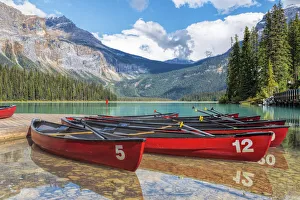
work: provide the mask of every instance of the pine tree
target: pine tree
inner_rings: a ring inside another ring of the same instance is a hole
[[[258,76],[259,68],[259,48],[258,35],[257,30],[253,27],[251,31],[250,39],[251,53],[251,84],[252,88],[251,89],[250,96],[253,97],[257,95],[259,91],[259,80]]]
[[[239,92],[238,94],[240,83],[240,77],[239,79],[240,71],[240,47],[238,39],[238,37],[236,34],[235,38],[235,42],[232,48],[232,50],[229,57],[228,67],[227,80],[227,94],[229,101],[236,100],[238,100],[239,96]]]
[[[274,79],[273,68],[271,61],[269,60],[268,64],[267,77],[268,77],[267,80],[267,92],[269,96],[272,96],[277,86],[277,84]]]
[[[287,84],[290,78],[290,73],[289,73],[291,61],[290,63],[290,47],[288,43],[288,36],[286,19],[284,13],[281,2],[279,2],[278,5],[274,5],[271,15],[271,20],[269,36],[268,41],[268,47],[269,47],[268,51],[269,55],[268,57],[272,63],[274,74],[275,80],[278,84],[280,92],[287,89]]]
[[[253,76],[252,71],[253,66],[252,65],[252,53],[250,41],[250,32],[248,27],[246,27],[244,33],[243,46],[242,44],[241,56],[240,75],[240,86],[239,91],[240,89],[239,96],[240,96],[242,100],[244,100],[251,96],[252,96],[252,89],[253,85],[251,85],[253,81],[252,80]]]
[[[295,87],[297,87],[298,75],[299,75],[300,59],[300,23],[298,15],[298,13],[297,12],[295,19],[296,20],[292,20],[289,25],[289,31],[288,38],[289,44],[291,48],[290,50],[291,58],[291,75],[293,78],[293,82],[295,85]]]

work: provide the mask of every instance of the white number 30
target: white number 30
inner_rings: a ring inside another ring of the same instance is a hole
[[[239,140],[237,140],[231,144],[236,147],[236,152],[239,153],[244,152],[242,153],[247,152],[254,152],[254,150],[255,149],[251,148],[253,144],[252,140],[248,139],[245,139],[241,141],[241,144]],[[242,150],[241,152],[241,145],[244,145],[242,146],[246,145]]]
[[[123,150],[123,145],[116,145],[115,148],[116,154],[116,158],[119,160],[124,160],[125,158],[125,154]]]

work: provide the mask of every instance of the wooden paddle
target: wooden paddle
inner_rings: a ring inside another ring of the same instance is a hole
[[[90,131],[88,132],[71,132],[61,133],[57,133],[49,134],[52,136],[58,136],[69,135],[73,135],[88,134],[92,134],[94,133]]]

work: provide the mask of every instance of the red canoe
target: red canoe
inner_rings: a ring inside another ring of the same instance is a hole
[[[280,145],[282,143],[286,136],[288,132],[289,126],[272,126],[268,127],[254,127],[230,129],[226,130],[227,129],[219,130],[212,130],[214,129],[208,130],[203,130],[209,133],[217,135],[220,134],[238,134],[248,132],[272,132],[274,133],[271,140],[271,147],[276,147]]]
[[[172,138],[171,139],[172,135],[168,136],[171,138],[151,138],[147,137],[145,148],[145,152],[153,153],[166,154],[180,156],[186,156],[206,158],[223,159],[235,160],[244,161],[258,161],[264,156],[270,145],[272,134],[271,132],[264,133],[263,131],[259,133],[252,133],[232,135],[222,136],[209,137],[193,138]]]
[[[135,171],[138,167],[142,158],[145,144],[145,139],[139,138],[124,138],[108,136],[104,139],[102,139],[92,132],[82,128],[76,128],[35,119],[32,122],[27,135],[27,138],[31,138],[33,142],[41,148],[51,153],[68,158],[76,160],[105,165],[131,171]]]
[[[111,135],[120,135],[130,137],[146,138],[145,152],[181,156],[185,156],[220,159],[226,159],[244,161],[258,161],[263,157],[268,148],[269,148],[273,133],[271,132],[248,133],[244,134],[232,134],[220,135],[209,137],[200,136],[183,132],[174,131],[170,132],[156,131],[147,130],[143,131],[139,130],[139,128],[131,129],[127,127],[116,128],[102,125],[98,123],[91,123],[90,121],[86,121],[87,124],[99,130],[106,131],[112,131]],[[68,124],[72,126],[81,126],[80,122],[74,124],[65,118],[61,119],[63,124]]]
[[[165,119],[176,118],[179,116],[179,113],[156,113],[158,114],[148,115],[143,115],[127,116],[115,116],[105,115],[89,116],[92,118],[99,118],[101,119],[105,118],[122,119],[146,119],[161,118]]]
[[[10,105],[12,106],[0,106],[0,119],[7,118],[11,117],[15,112],[16,110],[16,106],[14,105]]]
[[[280,145],[282,143],[286,136],[288,132],[289,126],[270,126],[268,127],[255,127],[235,128],[217,128],[213,129],[205,128],[201,128],[201,130],[211,134],[217,135],[236,134],[240,134],[256,132],[272,132],[274,133],[272,137],[270,147],[276,147]],[[169,130],[165,129],[164,132],[178,132],[177,130],[173,130],[167,131]]]
[[[286,120],[264,120],[252,121],[238,122],[223,120],[209,120],[203,119],[203,121],[199,121],[199,119],[195,120],[196,119],[184,120],[176,120],[175,118],[171,119],[154,118],[152,119],[133,119],[135,118],[129,119],[109,118],[104,118],[106,119],[94,117],[86,117],[83,119],[88,120],[92,120],[104,122],[110,122],[108,123],[115,121],[129,123],[140,123],[138,122],[145,123],[173,123],[177,121],[184,121],[184,123],[191,126],[204,127],[217,126],[226,127],[230,126],[239,127],[257,127],[266,126],[281,125],[285,125]]]
[[[251,127],[253,126],[247,127],[239,127],[235,128],[225,127],[216,127],[218,126],[212,127],[206,127],[204,126],[186,123],[188,125],[193,127],[215,135],[234,134],[238,134],[252,132],[273,132],[274,134],[272,138],[271,147],[276,147],[280,145],[282,143],[286,136],[288,132],[289,126],[276,126],[278,125],[271,126]],[[163,131],[168,132],[177,132],[181,130],[176,128],[175,131],[173,127],[177,125],[173,123],[157,123],[133,121],[128,121],[108,120],[100,122],[100,120],[95,121],[103,126],[108,124],[106,123],[112,124],[116,124],[125,123],[130,126],[142,126],[151,128],[152,127],[157,128],[167,126],[172,126],[171,130],[167,130],[171,128],[167,128]],[[72,122],[73,117],[62,118],[62,123],[65,123],[71,125],[73,125],[69,123]],[[88,119],[90,118],[86,118],[84,119]]]
[[[252,121],[256,121],[260,120],[260,116],[258,115],[256,116],[250,116],[234,117],[230,117],[233,119],[239,121],[245,122]],[[232,120],[228,119],[228,116],[213,117],[211,116],[204,116],[203,115],[204,119],[213,120],[221,120],[225,122],[232,122]],[[187,120],[199,120],[199,116],[191,116],[189,117],[173,117],[173,119],[184,121]],[[225,119],[227,118],[228,120]]]

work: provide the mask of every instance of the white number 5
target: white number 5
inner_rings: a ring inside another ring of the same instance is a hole
[[[124,160],[125,158],[125,154],[123,150],[123,145],[116,145],[115,148],[116,154],[116,158],[119,160]]]
[[[242,153],[247,152],[254,152],[254,150],[255,149],[251,148],[253,144],[252,140],[248,139],[244,139],[244,141],[243,139],[240,145],[240,141],[238,140],[237,140],[231,144],[236,147],[236,152],[239,153],[244,152]],[[241,150],[241,145],[247,145],[242,149],[242,152]]]

